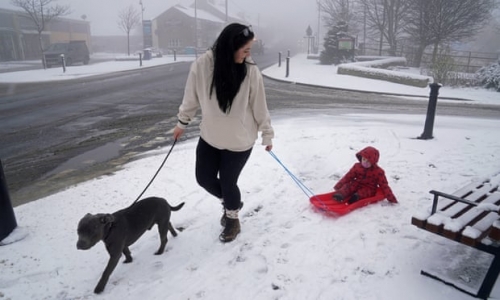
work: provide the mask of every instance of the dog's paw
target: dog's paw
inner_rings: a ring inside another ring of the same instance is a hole
[[[102,291],[103,293],[104,287],[105,286],[97,285],[94,290],[95,295],[96,294],[100,294]]]
[[[187,228],[183,226],[177,226],[179,227],[174,227],[180,232],[181,232],[185,230]]]

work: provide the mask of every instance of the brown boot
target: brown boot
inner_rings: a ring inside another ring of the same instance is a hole
[[[220,220],[220,223],[222,227],[225,227],[226,223],[226,218],[227,220],[226,214],[226,210],[223,206],[223,214]],[[242,202],[241,201],[239,209],[241,209],[242,208],[244,203]]]
[[[223,231],[219,236],[219,240],[224,243],[233,241],[237,236],[240,232],[240,223],[238,217],[238,210],[231,211],[227,210],[225,216],[226,214],[226,218],[225,227]]]
[[[226,225],[223,231],[220,235],[219,237],[220,241],[224,243],[233,241],[237,236],[240,232],[240,224],[239,219],[236,219],[226,218]]]

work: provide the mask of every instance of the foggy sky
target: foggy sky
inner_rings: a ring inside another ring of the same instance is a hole
[[[309,24],[315,33],[318,25],[318,12],[315,0],[228,0],[228,8],[230,12],[235,11],[243,11],[247,14],[254,20],[252,25],[257,29],[259,24],[269,30],[279,31],[280,35],[297,36],[297,39],[302,39]],[[54,0],[57,4],[70,5],[72,13],[66,17],[80,19],[82,15],[86,15],[87,19],[91,24],[91,31],[92,35],[126,35],[123,31],[119,29],[117,24],[119,11],[133,4],[140,13],[139,0]],[[194,0],[142,0],[144,8],[144,19],[146,20],[154,18],[167,9],[179,3],[186,5],[192,4]],[[0,7],[5,8],[14,9],[9,0],[0,0]],[[224,0],[216,0],[216,1],[224,3]]]

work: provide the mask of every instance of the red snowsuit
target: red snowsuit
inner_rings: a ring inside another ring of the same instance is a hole
[[[359,162],[354,164],[347,174],[334,186],[336,193],[340,193],[344,199],[349,199],[354,193],[358,194],[360,199],[371,197],[375,195],[378,187],[380,187],[387,200],[393,203],[397,203],[397,200],[389,186],[385,174],[384,170],[377,165],[379,158],[379,151],[373,147],[367,147],[355,154]],[[371,163],[371,167],[365,168],[361,165],[362,156]]]

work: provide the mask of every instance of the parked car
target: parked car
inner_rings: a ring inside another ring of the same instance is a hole
[[[61,65],[61,55],[64,55],[65,61],[66,66],[70,66],[76,63],[82,63],[85,65],[89,64],[90,58],[89,51],[85,41],[71,41],[69,42],[55,43],[50,45],[44,52],[45,63],[47,68],[49,68],[54,65]]]

